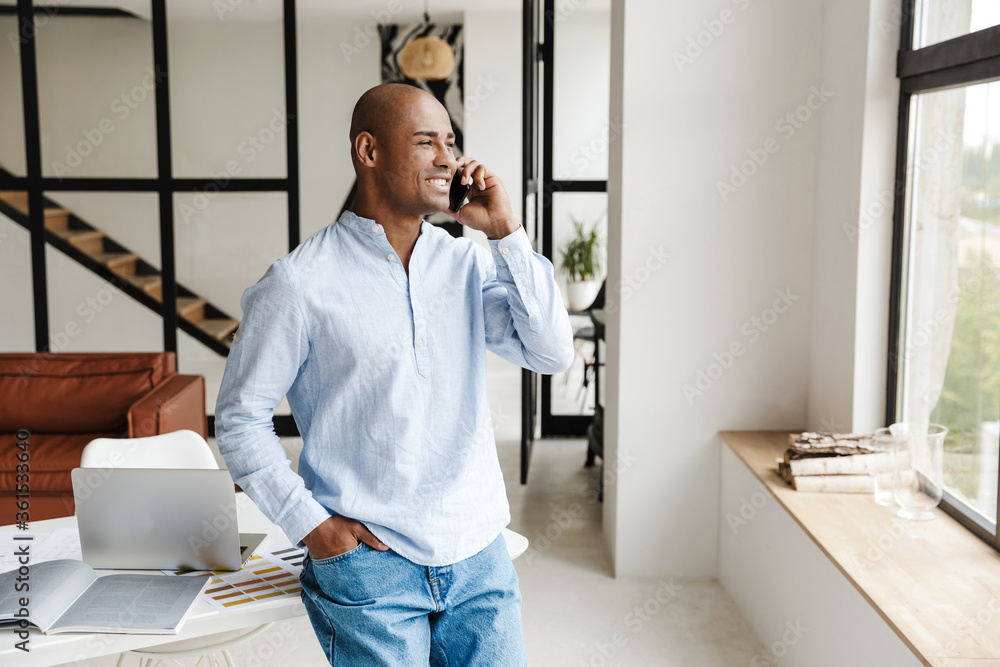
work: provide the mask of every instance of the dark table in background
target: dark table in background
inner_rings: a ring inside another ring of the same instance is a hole
[[[600,401],[601,371],[602,364],[600,352],[600,341],[605,340],[605,324],[606,318],[604,309],[592,309],[589,314],[593,325],[594,335],[594,387],[595,395],[594,418],[587,430],[588,449],[586,463],[586,467],[592,467],[597,457],[602,459],[602,473],[599,479],[599,500],[603,500],[603,433],[604,408]]]

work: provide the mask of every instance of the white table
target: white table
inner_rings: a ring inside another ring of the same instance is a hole
[[[178,635],[61,634],[49,636],[31,629],[29,654],[14,648],[17,636],[11,631],[0,631],[0,664],[5,667],[26,666],[46,666],[118,653],[123,651],[149,648],[157,645],[200,638],[221,633],[248,632],[259,625],[304,615],[305,609],[298,594],[251,605],[233,607],[223,612],[211,607],[205,600],[198,600]],[[277,547],[290,541],[280,529],[264,517],[251,500],[241,493],[237,493],[239,530],[246,533],[265,533],[268,537],[262,542],[262,547]],[[32,533],[49,532],[59,528],[76,527],[75,516],[30,523]],[[1,526],[0,531],[9,532],[15,530],[14,526]],[[99,576],[112,571],[98,571]]]
[[[49,636],[32,629],[30,637],[30,652],[26,653],[13,647],[17,636],[11,631],[0,631],[0,665],[7,667],[41,667],[118,653],[129,650],[146,649],[159,645],[184,641],[195,645],[197,639],[221,633],[232,635],[251,631],[260,625],[304,615],[305,609],[298,594],[252,605],[234,607],[223,612],[212,607],[202,599],[197,602],[179,635],[167,635],[62,634]],[[240,533],[266,533],[262,547],[276,547],[290,542],[281,529],[267,519],[244,493],[236,493],[236,500]],[[30,523],[32,533],[50,532],[59,528],[76,527],[75,516]],[[517,558],[527,549],[528,539],[505,528],[503,533],[510,558]],[[0,526],[0,531],[9,532],[17,531],[14,526]],[[113,573],[106,571],[98,571],[99,575]]]

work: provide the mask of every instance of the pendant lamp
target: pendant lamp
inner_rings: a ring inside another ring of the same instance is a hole
[[[455,55],[450,45],[438,36],[422,36],[414,39],[407,43],[400,52],[399,59],[400,69],[404,75],[413,80],[439,80],[447,78],[455,68]],[[424,27],[430,25],[430,20],[428,8],[428,0],[425,0]]]

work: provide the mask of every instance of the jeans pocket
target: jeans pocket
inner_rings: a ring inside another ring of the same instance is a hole
[[[364,542],[360,542],[357,546],[346,552],[332,556],[320,559],[315,559],[309,558],[313,566],[320,566],[336,563],[346,559],[362,551],[366,545]]]

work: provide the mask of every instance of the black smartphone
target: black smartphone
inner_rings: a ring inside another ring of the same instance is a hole
[[[461,181],[464,173],[462,169],[458,169],[451,182],[449,198],[449,206],[451,211],[457,212],[464,202],[471,188],[471,184],[463,185]]]

